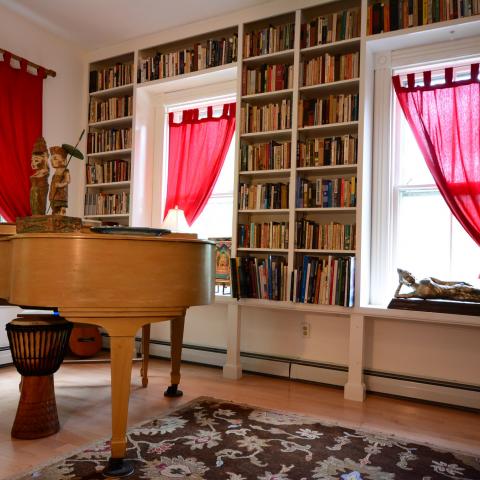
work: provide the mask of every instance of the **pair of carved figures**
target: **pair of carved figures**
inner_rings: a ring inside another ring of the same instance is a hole
[[[36,141],[32,153],[31,165],[34,172],[31,178],[30,202],[32,215],[44,215],[46,212],[47,200],[47,195],[54,215],[65,215],[68,204],[68,185],[70,182],[70,175],[69,171],[66,167],[67,163],[67,153],[61,146],[53,146],[48,150],[46,143],[43,137],[39,137]],[[50,171],[48,161],[48,154],[50,150],[50,160],[51,166],[55,169],[49,190],[48,180]]]

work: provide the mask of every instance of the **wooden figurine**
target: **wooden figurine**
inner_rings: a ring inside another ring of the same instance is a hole
[[[66,167],[67,159],[67,151],[63,148],[59,146],[50,147],[50,161],[52,166],[55,170],[51,183],[49,197],[53,215],[65,215],[68,204],[68,185],[70,182],[70,175],[69,171]]]
[[[48,166],[48,151],[46,143],[43,137],[38,137],[35,142],[32,153],[31,166],[34,171],[33,175],[30,178],[31,185],[30,192],[30,203],[32,215],[45,215],[46,211],[46,204],[48,192],[49,164]]]

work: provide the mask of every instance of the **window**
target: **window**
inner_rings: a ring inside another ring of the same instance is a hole
[[[396,134],[393,142],[399,147],[394,150],[393,162],[396,166],[394,178],[393,194],[395,239],[393,248],[394,266],[407,269],[417,277],[432,276],[443,279],[460,280],[475,282],[480,272],[480,249],[453,216],[438,190],[425,162],[411,130],[396,100],[393,130]]]
[[[473,38],[471,49],[467,41],[463,48],[439,44],[437,50],[430,47],[408,51],[386,52],[380,53],[392,63],[386,66],[379,60],[380,67],[375,71],[373,165],[371,261],[369,294],[362,302],[377,305],[386,305],[392,297],[398,282],[397,268],[409,270],[418,278],[432,276],[446,280],[463,280],[480,287],[480,249],[453,216],[438,190],[393,91],[392,80],[393,75],[439,69],[444,69],[448,65],[467,65],[478,61],[478,49]],[[456,79],[466,74],[466,70],[459,67],[454,70]],[[442,83],[445,79],[439,74],[431,80]]]
[[[200,215],[190,227],[189,231],[196,233],[199,238],[231,238],[232,234],[233,216],[234,171],[235,161],[235,134],[231,142],[224,164],[214,187],[211,195],[203,211]],[[214,115],[220,115],[224,104],[234,102],[236,98],[231,95],[221,98],[217,97],[198,100],[187,103],[166,105],[166,115],[171,112],[180,112],[188,109],[199,108],[200,112],[200,118],[202,118],[202,112],[206,112],[206,108],[209,104],[214,106]],[[165,149],[165,158],[168,158],[168,147],[166,144]],[[164,187],[166,191],[166,180],[167,176],[165,171],[165,185]],[[167,130],[169,122],[165,122]],[[168,139],[168,131],[164,137]]]

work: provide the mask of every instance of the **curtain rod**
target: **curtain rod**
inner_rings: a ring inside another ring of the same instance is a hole
[[[29,66],[33,67],[37,69],[42,68],[44,68],[46,74],[47,76],[56,77],[56,72],[52,70],[42,67],[41,66],[12,53],[4,49],[0,48],[0,53],[4,54],[6,53],[10,53],[11,57],[16,60],[20,61],[25,60]]]

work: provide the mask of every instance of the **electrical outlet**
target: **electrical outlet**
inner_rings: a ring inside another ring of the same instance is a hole
[[[302,322],[301,324],[301,328],[302,336],[307,338],[310,337],[310,323],[306,322]]]

